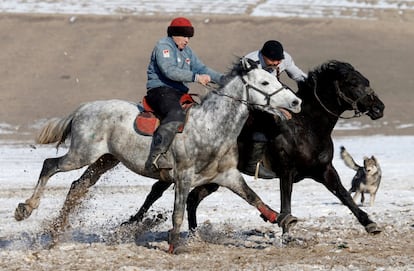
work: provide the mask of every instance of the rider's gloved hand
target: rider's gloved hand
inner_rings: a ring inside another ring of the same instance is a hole
[[[195,82],[197,82],[203,85],[207,85],[211,80],[210,76],[206,74],[196,74],[195,78]]]

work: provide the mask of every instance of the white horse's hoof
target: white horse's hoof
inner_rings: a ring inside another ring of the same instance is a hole
[[[15,215],[14,215],[16,220],[19,221],[23,220],[27,218],[31,215],[33,208],[31,208],[28,204],[24,203],[19,203],[15,211]]]

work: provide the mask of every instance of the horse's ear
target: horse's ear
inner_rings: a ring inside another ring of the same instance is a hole
[[[258,67],[256,62],[248,58],[244,57],[243,56],[240,60],[240,61],[242,67],[245,71],[249,71]]]

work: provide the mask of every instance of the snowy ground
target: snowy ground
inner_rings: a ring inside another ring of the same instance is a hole
[[[39,234],[47,221],[57,215],[72,181],[79,177],[82,171],[58,174],[51,178],[39,209],[35,211],[29,219],[21,222],[15,221],[13,216],[16,205],[30,196],[45,158],[59,156],[65,152],[64,148],[57,153],[53,146],[36,146],[26,143],[0,142],[0,162],[1,166],[0,181],[2,188],[0,192],[0,253],[5,259],[0,261],[0,269],[11,263],[18,267],[27,266],[16,260],[16,256],[33,257],[27,254],[27,249],[36,249],[45,242]],[[413,164],[414,136],[367,136],[357,137],[335,138],[335,154],[334,162],[345,187],[349,187],[354,172],[345,166],[339,156],[339,146],[345,146],[357,162],[361,162],[363,156],[375,155],[382,166],[383,178],[373,207],[362,207],[385,231],[378,237],[373,237],[364,245],[375,250],[390,252],[389,242],[395,244],[396,251],[399,243],[395,234],[407,242],[412,239],[414,228],[414,170]],[[82,254],[82,250],[91,251],[103,245],[105,249],[109,249],[117,227],[137,210],[154,181],[150,179],[139,177],[120,165],[104,176],[91,190],[80,212],[73,217],[68,235],[59,248],[56,257],[63,257],[60,253],[70,251]],[[200,245],[218,253],[227,253],[226,247],[253,249],[257,253],[263,249],[284,249],[280,230],[277,226],[265,223],[258,217],[258,212],[235,195],[222,188],[201,204],[198,213],[202,241],[197,241],[192,249],[198,250]],[[340,204],[338,200],[322,186],[312,180],[305,180],[294,186],[292,213],[301,219],[292,234],[301,238],[300,248],[317,247],[323,245],[352,247],[353,240],[366,239],[368,236],[347,208]],[[152,248],[163,252],[167,247],[167,230],[171,228],[171,215],[173,200],[173,192],[170,188],[149,214],[149,218],[161,213],[166,220],[134,237],[121,242],[120,246],[129,246],[125,251],[130,251],[131,246],[143,253],[153,253]],[[246,177],[250,186],[274,209],[279,210],[279,195],[278,180],[255,180],[250,177]],[[406,249],[396,258],[386,258],[388,262],[378,262],[375,270],[386,270],[386,266],[396,261],[395,270],[413,270],[414,266],[412,259],[414,247],[408,243],[410,249]],[[324,264],[316,264],[311,270],[326,270]],[[90,271],[97,265],[92,259],[92,265],[86,265]],[[49,259],[45,259],[51,269],[54,266]],[[40,254],[57,253],[40,250]],[[181,231],[187,232],[186,221]],[[139,262],[133,262],[135,267],[140,266]],[[365,270],[360,266],[356,270]],[[123,251],[118,244],[116,248]],[[264,265],[266,270],[271,267]],[[343,267],[340,261],[338,267]],[[380,247],[386,243],[386,247]]]
[[[2,170],[0,176],[2,203],[0,207],[0,231],[2,235],[12,235],[38,227],[43,219],[57,212],[61,205],[72,181],[78,178],[83,170],[56,174],[49,182],[48,187],[51,191],[46,191],[45,196],[38,211],[33,214],[29,222],[14,222],[13,217],[14,209],[18,203],[30,196],[45,158],[60,156],[67,150],[61,147],[58,154],[53,146],[45,146],[25,144],[10,144],[3,142],[0,146],[0,162]],[[381,187],[376,197],[377,202],[374,207],[365,207],[367,211],[375,213],[379,212],[385,208],[391,211],[398,211],[405,206],[412,207],[414,203],[414,151],[414,136],[367,136],[363,137],[335,138],[335,155],[334,164],[338,171],[346,188],[350,187],[350,182],[355,172],[345,166],[343,162],[339,157],[339,147],[344,145],[357,162],[361,165],[363,156],[369,156],[374,155],[380,162],[383,173]],[[118,167],[105,175],[91,191],[92,197],[87,204],[91,207],[85,209],[83,214],[88,218],[93,212],[94,216],[88,223],[105,223],[110,217],[119,221],[126,219],[145,199],[135,194],[144,195],[149,191],[155,180],[138,176],[122,166]],[[304,218],[311,216],[325,216],[333,212],[340,216],[349,217],[346,207],[334,204],[339,201],[319,184],[311,180],[305,180],[294,186],[295,191],[293,197],[293,213],[298,216]],[[229,220],[251,221],[257,223],[255,216],[257,212],[224,188],[218,193],[206,200],[202,206],[206,210],[200,209],[200,221],[208,219],[212,222],[217,223]],[[277,208],[279,204],[279,195],[278,180],[254,180],[246,175],[248,182],[268,204]],[[170,210],[172,209],[173,194],[171,189],[157,206]],[[235,218],[230,214],[241,208],[246,209],[239,218]],[[102,210],[97,212],[98,205]],[[315,211],[315,206],[320,206]],[[219,208],[220,212],[215,211]]]

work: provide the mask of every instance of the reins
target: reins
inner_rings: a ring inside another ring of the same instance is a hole
[[[345,119],[349,119],[356,118],[361,116],[366,113],[362,113],[358,110],[357,105],[358,101],[359,101],[366,96],[371,95],[375,92],[370,88],[369,89],[364,95],[355,100],[353,100],[345,95],[341,90],[339,86],[339,84],[337,80],[334,81],[334,84],[336,92],[338,98],[338,102],[341,106],[341,99],[343,100],[350,105],[351,105],[354,111],[354,115],[349,117],[345,117],[335,113],[328,109],[323,103],[320,99],[316,91],[317,89],[317,81],[314,77],[314,90],[313,92],[315,97],[319,103],[323,108],[326,111],[330,114],[338,118]]]
[[[239,102],[248,106],[259,106],[263,107],[270,106],[270,100],[273,95],[275,95],[281,91],[285,89],[285,87],[283,86],[273,92],[269,94],[266,93],[260,89],[250,84],[242,77],[241,76],[242,83],[243,81],[243,86],[245,90],[247,95],[247,99],[239,98],[223,93],[209,85],[206,86],[211,89],[213,93],[218,94],[216,95],[227,97]],[[252,89],[258,92],[264,96],[265,96],[266,101],[267,101],[265,105],[257,104],[249,102],[249,90]]]

